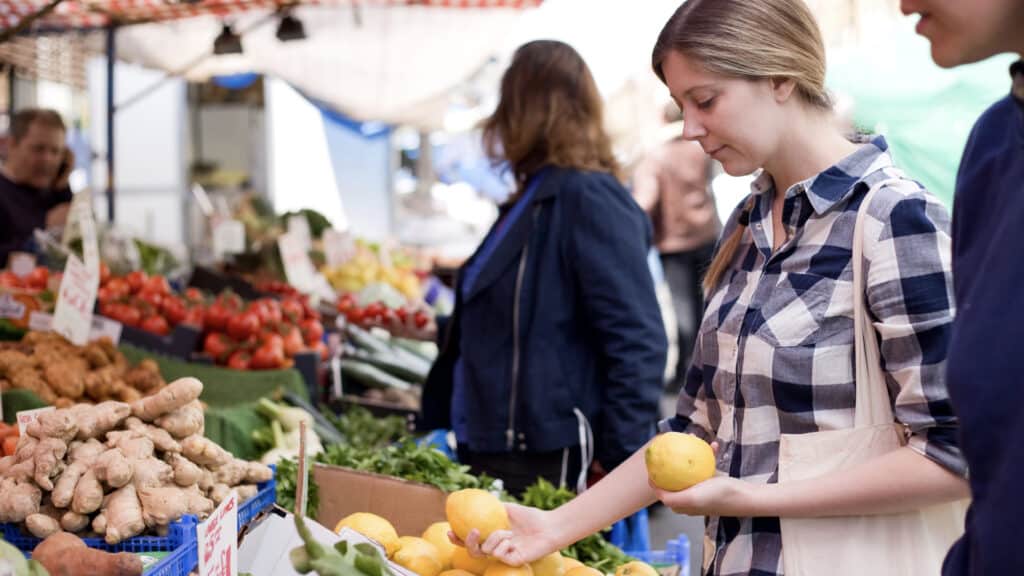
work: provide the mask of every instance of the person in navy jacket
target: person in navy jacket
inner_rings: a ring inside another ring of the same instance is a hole
[[[1024,528],[1024,495],[1020,488],[1024,465],[1020,451],[1024,441],[1024,419],[1020,410],[1024,400],[1024,379],[1018,359],[1024,336],[1024,307],[1020,306],[1024,274],[1020,252],[1024,231],[1024,61],[1011,65],[1008,94],[990,107],[976,123],[967,142],[957,176],[952,232],[954,288],[957,313],[950,340],[947,381],[954,411],[960,422],[960,445],[968,465],[972,500],[964,535],[951,549],[943,568],[944,576],[1024,574],[1024,549],[1019,541]],[[1024,55],[1024,3],[1019,0],[987,0],[981,3],[958,0],[901,0],[903,13],[921,15],[916,31],[930,41],[933,60],[942,67],[955,67],[1007,52]]]
[[[557,41],[534,41],[519,47],[503,78],[499,105],[484,127],[485,146],[493,159],[507,163],[518,189],[482,243],[458,273],[454,315],[437,320],[436,333],[441,351],[423,391],[422,426],[454,429],[460,460],[477,472],[501,478],[510,492],[517,495],[540,476],[556,484],[584,490],[588,471],[612,470],[654,435],[668,345],[646,259],[652,240],[651,223],[617,178],[618,168],[602,125],[602,101],[588,67],[574,48]],[[431,329],[416,334],[424,338],[434,335]]]

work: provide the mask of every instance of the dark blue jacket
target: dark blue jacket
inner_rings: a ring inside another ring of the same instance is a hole
[[[1024,494],[1021,490],[1024,468],[1024,377],[1020,360],[1024,331],[1024,192],[1024,99],[1008,96],[991,107],[978,121],[967,144],[959,170],[953,218],[953,274],[957,308],[948,355],[948,385],[954,411],[960,422],[960,445],[969,468],[972,498],[965,535],[952,547],[942,573],[946,576],[1024,575]],[[1024,82],[1024,65],[1020,64],[1020,73]]]
[[[574,409],[585,415],[594,432],[595,459],[608,469],[619,464],[652,436],[658,413],[667,343],[646,258],[652,235],[649,220],[629,194],[611,175],[558,168],[548,170],[529,207],[510,229],[482,269],[470,293],[457,292],[453,317],[439,325],[441,352],[424,388],[422,424],[431,428],[450,428],[453,366],[460,354],[465,368],[469,447],[478,452],[546,452],[580,444],[580,424]]]

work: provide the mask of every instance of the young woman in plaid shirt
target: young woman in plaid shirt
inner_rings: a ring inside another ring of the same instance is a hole
[[[851,254],[856,213],[869,187],[894,175],[886,141],[881,136],[859,145],[846,140],[834,120],[825,86],[824,46],[814,18],[801,0],[689,0],[669,19],[654,48],[653,67],[684,112],[684,136],[697,142],[733,176],[761,171],[750,194],[729,219],[705,285],[708,303],[691,367],[674,417],[662,423],[662,429],[689,432],[712,442],[717,454],[718,476],[680,493],[663,492],[649,486],[641,450],[578,499],[550,513],[510,506],[512,530],[495,534],[481,544],[472,535],[466,544],[514,564],[535,560],[658,500],[680,513],[707,516],[705,570],[713,575],[783,574],[779,517],[847,516],[908,511],[967,497],[966,470],[957,443],[957,422],[952,413],[944,381],[946,351],[953,312],[948,211],[930,194],[910,179],[881,187],[868,207],[864,236],[866,303],[874,321],[894,416],[911,433],[907,446],[866,463],[810,480],[778,483],[780,435],[852,428],[855,403],[853,297]]]

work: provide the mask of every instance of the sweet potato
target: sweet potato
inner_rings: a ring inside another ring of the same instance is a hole
[[[141,576],[143,569],[142,558],[130,553],[112,553],[88,548],[80,538],[67,532],[59,532],[48,537],[36,547],[32,554],[33,558],[45,567],[51,576],[75,576],[83,574],[101,574],[111,576]]]

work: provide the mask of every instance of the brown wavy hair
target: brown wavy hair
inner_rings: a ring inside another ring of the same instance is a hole
[[[612,153],[610,140],[603,127],[603,102],[589,68],[576,50],[563,42],[548,40],[528,42],[517,49],[511,63],[502,78],[500,100],[495,111],[483,124],[483,140],[486,153],[496,162],[507,162],[520,192],[529,177],[546,165],[610,173],[619,178],[619,167]]]

